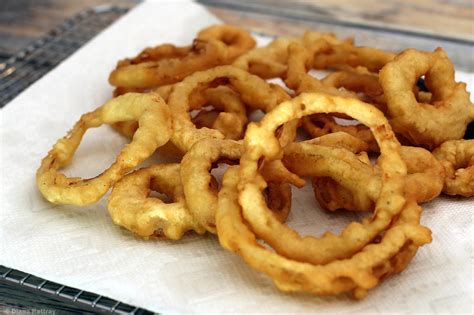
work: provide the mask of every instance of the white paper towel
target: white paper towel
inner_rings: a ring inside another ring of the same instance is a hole
[[[90,291],[155,311],[167,313],[330,313],[472,313],[473,278],[472,249],[474,200],[442,197],[424,205],[423,223],[433,230],[433,242],[420,250],[406,271],[391,278],[369,293],[368,298],[357,302],[345,297],[320,298],[304,295],[279,293],[267,277],[248,268],[239,257],[221,248],[215,236],[189,236],[178,242],[141,240],[113,224],[107,213],[105,200],[88,207],[54,206],[43,200],[35,185],[35,172],[41,160],[57,139],[63,136],[81,114],[97,107],[110,97],[112,89],[107,82],[108,74],[120,58],[134,55],[144,47],[167,41],[182,45],[190,43],[198,30],[219,20],[198,5],[181,1],[159,1],[140,5],[90,42],[1,110],[0,243],[0,264],[27,272],[56,282]],[[112,162],[125,140],[106,126],[88,132],[66,174],[88,177],[97,174]],[[327,230],[338,231],[357,215],[329,215],[318,209],[310,188],[296,190],[290,225],[302,233],[318,235]],[[461,75],[460,79],[472,85],[473,75]]]

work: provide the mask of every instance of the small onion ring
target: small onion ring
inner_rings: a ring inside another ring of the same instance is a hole
[[[242,146],[238,143],[233,141],[226,141],[209,138],[203,139],[195,143],[187,153],[182,157],[180,173],[187,204],[190,211],[197,221],[211,233],[215,233],[215,214],[217,203],[217,193],[210,189],[211,177],[210,171],[212,164],[217,162],[221,159],[228,161],[235,161],[240,158]]]
[[[241,28],[230,25],[222,24],[220,25],[214,25],[207,28],[203,30],[198,33],[197,38],[204,40],[218,40],[222,42],[227,45],[228,54],[227,57],[229,60],[233,60],[244,53],[255,47],[256,42],[248,32]]]
[[[351,42],[351,40],[340,41],[332,33],[323,33],[312,31],[306,31],[302,37],[280,37],[275,39],[266,46],[253,49],[238,57],[233,63],[233,65],[265,79],[276,78],[284,78],[287,72],[288,66],[288,50],[290,45],[295,43],[308,46],[317,41],[323,40],[334,45],[344,43]]]
[[[193,230],[199,234],[205,233],[205,229],[197,222],[187,208],[180,176],[180,164],[159,164],[138,170],[125,176],[114,185],[112,192],[108,199],[108,210],[115,224],[121,226],[142,237],[159,236],[163,235],[171,240],[178,240],[188,231]],[[165,203],[160,199],[149,196],[150,188],[155,191],[162,192],[172,199],[172,203]]]
[[[381,85],[380,86],[378,75],[357,68],[350,71],[349,70],[332,72],[325,77],[322,81],[324,85],[333,87],[339,89],[341,88],[358,93],[363,93],[364,95],[363,101],[370,103],[377,107],[377,108],[386,114],[386,103]]]
[[[291,43],[297,40],[296,38],[277,38],[264,47],[255,48],[242,55],[235,60],[232,65],[241,69],[245,70],[262,78],[267,79],[279,77],[283,77],[287,70],[288,46]]]
[[[290,44],[288,48],[288,68],[284,81],[287,86],[292,89],[298,94],[306,92],[322,92],[335,95],[357,98],[357,94],[349,91],[339,89],[335,87],[325,84],[320,80],[312,76],[307,73],[312,67],[313,60],[319,51],[331,46],[331,43],[327,40],[322,38],[305,45],[297,42]]]
[[[391,118],[391,123],[395,131],[403,135],[412,143],[429,149],[433,149],[448,140],[461,139],[464,135],[467,125],[474,120],[474,107],[469,98],[465,83],[456,83],[454,79],[454,66],[442,49],[438,48],[433,52],[422,52],[412,49],[408,49],[398,55],[393,61],[388,63],[380,72],[380,82],[383,88],[387,103],[388,112]],[[419,103],[413,89],[421,75],[425,75],[425,83],[432,94],[431,104]]]
[[[453,140],[445,142],[439,147],[433,151],[433,155],[438,159],[445,169],[446,175],[443,192],[450,195],[459,195],[467,197],[471,197],[474,196],[474,140]]]
[[[196,220],[210,232],[216,234],[215,220],[215,216],[217,205],[217,192],[211,188],[211,178],[210,169],[218,162],[234,163],[240,158],[243,147],[240,143],[229,140],[220,140],[208,138],[201,140],[194,144],[190,150],[185,154],[181,162],[181,168],[180,173],[187,204],[190,211]],[[271,174],[272,171],[279,170],[268,167],[265,173],[267,175],[266,179],[270,182],[267,191],[267,199],[272,208],[272,214],[278,221],[283,222],[288,216],[291,206],[291,189],[289,185],[284,182],[289,180],[279,172],[276,174]]]
[[[248,121],[245,104],[241,100],[238,94],[228,87],[226,86],[219,86],[215,88],[206,89],[201,93],[206,100],[206,104],[209,104],[219,111],[215,113],[216,115],[209,127],[219,131],[223,134],[225,139],[231,139],[236,140],[241,139]]]
[[[227,80],[230,86],[238,92],[242,101],[253,109],[260,109],[266,112],[278,104],[281,98],[279,93],[274,93],[275,89],[260,78],[236,67],[230,66],[219,66],[208,70],[197,72],[187,77],[175,86],[169,97],[168,101],[173,117],[173,122],[174,132],[172,138],[173,143],[184,152],[188,151],[194,143],[204,138],[210,138],[223,139],[224,135],[217,130],[205,128],[197,129],[192,122],[188,113],[190,110],[190,96],[193,91],[220,79]]]

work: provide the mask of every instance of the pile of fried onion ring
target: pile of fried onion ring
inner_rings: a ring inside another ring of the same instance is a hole
[[[115,88],[114,97],[95,110],[83,115],[66,136],[60,139],[47,154],[36,173],[37,187],[50,203],[83,206],[95,203],[109,192],[108,211],[114,223],[145,239],[179,239],[189,232],[215,234],[223,248],[239,255],[249,266],[269,276],[281,291],[326,295],[349,294],[358,299],[391,275],[402,272],[422,246],[431,242],[431,231],[420,223],[422,212],[421,203],[429,202],[442,194],[464,198],[474,197],[474,140],[464,139],[467,126],[474,121],[474,108],[465,84],[454,80],[454,65],[441,47],[430,53],[411,49],[396,53],[369,47],[357,47],[352,39],[339,39],[333,34],[307,31],[300,37],[277,38],[266,46],[255,48],[256,41],[247,30],[232,25],[213,25],[200,31],[189,46],[178,47],[170,43],[147,48],[134,57],[120,60],[108,79]],[[70,163],[86,131],[107,124],[129,140],[110,167],[94,178],[68,177],[59,171]],[[345,211],[365,212],[369,216],[350,223],[339,233],[327,231],[316,236],[303,236],[286,222],[292,212],[292,189],[301,188],[311,182],[318,208],[334,216]],[[172,156],[177,162],[141,166],[153,154]],[[324,70],[325,77],[312,76],[311,70]]]

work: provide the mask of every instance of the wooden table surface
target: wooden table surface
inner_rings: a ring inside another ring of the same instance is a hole
[[[474,43],[474,2],[470,0],[419,0],[415,1],[405,0],[394,1],[366,0],[357,1],[343,0],[295,0],[291,1],[277,0],[255,0],[251,1],[227,0],[196,0],[208,6],[213,13],[228,23],[242,25],[253,31],[279,35],[300,34],[303,29],[310,28],[326,31],[331,31],[341,36],[355,36],[357,44],[374,46],[394,51],[409,47],[430,50],[438,46],[444,47],[459,69],[474,71],[473,47]],[[141,1],[136,0],[3,0],[0,3],[0,60],[8,58],[48,31],[65,19],[89,7],[108,4],[131,8]]]

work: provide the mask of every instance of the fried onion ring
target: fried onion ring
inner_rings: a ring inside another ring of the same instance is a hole
[[[234,163],[240,158],[242,150],[242,145],[238,142],[227,140],[220,140],[210,138],[203,139],[194,144],[190,150],[185,154],[181,162],[181,170],[180,172],[187,204],[189,209],[197,221],[211,233],[216,233],[215,220],[215,216],[217,205],[217,192],[211,188],[211,178],[210,169],[219,162]],[[272,213],[279,222],[285,221],[289,213],[291,206],[291,187],[285,182],[290,180],[280,173],[278,168],[266,167],[265,174],[269,184],[266,192],[266,199],[271,206]],[[278,172],[278,174],[272,174],[272,172]],[[278,163],[272,164],[278,166]]]
[[[288,48],[288,69],[284,81],[287,86],[292,89],[298,94],[305,92],[322,92],[330,94],[357,98],[357,94],[328,85],[326,85],[320,80],[312,76],[307,73],[312,67],[313,60],[319,51],[323,50],[327,47],[331,46],[330,42],[323,38],[321,38],[305,45],[297,42],[290,44]]]
[[[197,222],[189,211],[186,205],[180,174],[180,164],[161,164],[151,166],[134,172],[127,175],[115,184],[111,194],[108,200],[108,210],[115,224],[124,227],[142,237],[159,236],[163,235],[170,239],[176,240],[181,238],[185,232],[193,230],[199,234],[205,233],[204,227]],[[172,199],[172,203],[165,203],[159,198],[149,197],[150,189],[154,191],[162,192]]]
[[[350,67],[352,68],[363,67],[372,72],[376,73],[386,65],[386,64],[394,59],[395,54],[375,48],[367,47],[355,47],[352,42],[346,42],[336,45],[329,46],[329,49],[324,50],[317,54],[314,59],[313,66],[315,69],[342,68]]]
[[[398,55],[393,61],[388,63],[380,72],[380,82],[383,88],[387,102],[388,112],[391,118],[391,123],[395,131],[403,135],[412,143],[429,149],[433,149],[448,140],[462,139],[468,124],[474,120],[474,107],[469,98],[470,94],[466,90],[466,83],[456,83],[454,79],[454,69],[453,65],[443,50],[439,48],[432,52],[422,52],[412,49],[408,49]],[[425,84],[432,94],[431,103],[419,103],[415,96],[414,86],[421,75],[425,75]]]
[[[333,72],[327,75],[322,81],[324,85],[333,87],[339,89],[341,88],[358,93],[363,93],[365,97],[361,100],[372,104],[386,114],[386,102],[384,97],[383,90],[379,82],[378,75],[365,71],[361,71],[359,67],[354,70],[348,71],[349,70]]]
[[[288,56],[287,48],[290,43],[298,40],[294,38],[277,38],[264,47],[255,48],[242,55],[235,60],[232,65],[247,71],[260,77],[266,79],[281,77],[287,72],[287,66],[286,64]]]
[[[370,152],[379,152],[378,146],[369,128],[362,124],[350,125],[341,125],[336,122],[335,118],[330,115],[326,114],[318,114],[320,113],[306,116],[301,119],[303,129],[312,137],[315,138],[323,136],[329,134],[337,132],[344,132],[349,134],[363,141],[368,144]]]
[[[168,103],[170,107],[173,117],[174,132],[172,138],[173,143],[184,152],[188,151],[194,143],[204,138],[209,138],[223,139],[224,135],[220,131],[212,129],[206,128],[197,129],[192,122],[188,113],[190,110],[190,96],[193,91],[207,85],[211,84],[219,79],[228,81],[229,85],[238,92],[242,101],[253,109],[260,109],[266,112],[278,104],[281,99],[280,93],[274,93],[275,89],[260,78],[236,67],[230,66],[220,66],[208,70],[194,73],[175,86],[169,97]]]
[[[146,48],[135,57],[133,58],[127,58],[118,62],[117,67],[121,67],[144,62],[153,61],[158,61],[163,59],[184,57],[192,51],[192,46],[178,47],[171,44],[164,44],[153,47]]]
[[[231,139],[236,140],[241,139],[248,121],[245,104],[241,100],[238,94],[228,87],[226,86],[220,86],[215,88],[207,89],[201,93],[206,100],[206,104],[211,104],[217,111],[215,113],[215,118],[205,123],[210,123],[209,127],[201,124],[201,127],[208,127],[219,131],[223,134],[225,139]],[[195,126],[197,121],[193,120]],[[202,110],[201,113],[205,113]]]
[[[225,139],[241,139],[243,135],[248,119],[246,113],[246,109],[245,104],[241,101],[239,96],[232,90],[226,86],[220,86],[216,88],[209,88],[204,90],[199,93],[192,93],[190,106],[197,109],[205,105],[211,105],[215,108],[222,111],[206,111],[202,110],[192,121],[198,128],[207,127],[216,130],[223,134]],[[138,126],[137,121],[125,121],[113,124],[112,127],[121,134],[130,139],[132,138]],[[177,156],[181,155],[185,152],[177,148],[171,141],[164,146],[158,149],[160,153]]]
[[[399,154],[400,146],[383,114],[372,106],[357,100],[347,98],[315,93],[306,93],[289,101],[283,102],[270,112],[257,124],[253,123],[248,126],[244,142],[245,151],[241,159],[241,173],[239,203],[241,204],[244,217],[257,235],[268,243],[280,254],[297,260],[319,264],[323,264],[333,260],[350,257],[370,242],[381,232],[389,228],[393,220],[401,211],[405,202],[403,195],[406,167]],[[274,134],[277,127],[290,120],[318,112],[335,112],[347,114],[367,125],[371,130],[378,142],[381,152],[379,163],[382,174],[382,185],[376,204],[376,208],[372,218],[361,223],[352,223],[338,236],[328,233],[324,234],[321,238],[309,237],[302,238],[294,231],[273,219],[260,193],[266,186],[264,178],[257,171],[257,162],[263,158],[273,160],[281,158],[283,152]],[[420,227],[420,233],[425,235],[427,230]],[[407,239],[413,237],[406,235]]]
[[[428,229],[420,229],[418,224],[421,212],[421,208],[412,202],[405,204],[402,210],[390,229],[385,233],[379,243],[375,243],[367,246],[360,252],[348,259],[336,260],[324,265],[315,265],[290,259],[268,250],[257,242],[256,236],[249,225],[245,221],[238,201],[239,197],[238,188],[240,171],[238,165],[226,171],[218,198],[218,208],[216,216],[217,229],[220,243],[223,247],[240,255],[245,262],[257,270],[270,276],[277,287],[281,290],[287,292],[307,292],[318,295],[331,295],[346,292],[352,292],[356,298],[363,298],[366,294],[367,290],[377,285],[379,281],[394,273],[402,271],[407,265],[416,252],[418,247],[432,240]]]
[[[361,157],[355,154],[361,152],[357,150],[350,150],[339,147],[328,147],[324,145],[314,145],[315,141],[309,141],[290,144],[285,149],[284,164],[293,172],[300,176],[311,176],[315,196],[321,206],[326,209],[332,211],[339,209],[343,209],[355,211],[373,211],[380,192],[382,180],[379,168],[372,166],[370,161],[365,156]],[[441,193],[444,182],[444,169],[431,153],[423,148],[402,146],[400,153],[407,166],[407,176],[404,191],[404,195],[407,200],[413,200],[417,202],[424,202],[434,199]],[[365,185],[360,185],[361,181]]]
[[[249,51],[237,58],[233,63],[233,65],[265,79],[276,78],[284,78],[287,72],[288,66],[288,47],[292,44],[310,45],[317,41],[323,40],[327,43],[338,44],[351,41],[340,41],[332,33],[323,33],[312,31],[306,31],[302,37],[281,37],[277,38],[264,47],[260,47]]]
[[[36,175],[37,184],[44,197],[51,203],[60,204],[87,205],[98,201],[110,188],[116,182],[128,172],[150,156],[159,147],[165,144],[171,137],[171,122],[169,108],[158,94],[143,94],[129,93],[112,99],[94,111],[83,115],[66,136],[57,142],[42,161]],[[90,128],[95,128],[105,124],[112,124],[117,122],[130,120],[138,120],[139,127],[133,136],[131,143],[125,146],[119,154],[113,164],[99,175],[91,179],[69,178],[57,170],[69,164],[85,133]]]
[[[459,195],[467,197],[471,197],[474,196],[474,140],[452,140],[445,142],[439,147],[433,151],[434,156],[438,159],[443,166],[446,172],[446,174],[443,192],[450,195]]]
[[[251,49],[255,47],[256,42],[248,32],[241,28],[230,25],[223,24],[221,25],[214,25],[207,28],[203,30],[198,33],[197,38],[204,40],[218,40],[222,42],[227,45],[228,52],[227,57],[228,59],[233,60],[237,57],[241,55]]]
[[[161,59],[156,61],[147,61],[136,64],[131,64],[119,66],[110,74],[109,79],[110,84],[114,86],[129,88],[149,88],[178,82],[187,76],[197,71],[207,69],[217,65],[226,63],[227,57],[226,45],[220,41],[216,40],[207,40],[195,39],[191,49],[187,55],[183,57]]]
[[[209,188],[211,177],[210,171],[213,163],[217,163],[221,159],[229,161],[235,161],[240,158],[242,146],[239,143],[231,141],[226,141],[226,146],[223,141],[209,138],[197,141],[184,156],[181,162],[181,170],[180,172],[187,204],[189,209],[200,225],[205,227],[208,232],[215,233],[215,213],[217,205],[217,192]]]
[[[147,48],[134,58],[120,61],[114,71],[109,75],[109,83],[120,88],[114,94],[122,93],[122,89],[141,89],[161,86],[178,82],[194,72],[207,69],[216,66],[230,63],[237,57],[255,46],[255,41],[248,32],[240,28],[225,24],[211,26],[201,31],[193,42],[192,46],[179,47],[169,44],[164,44],[151,48]]]

